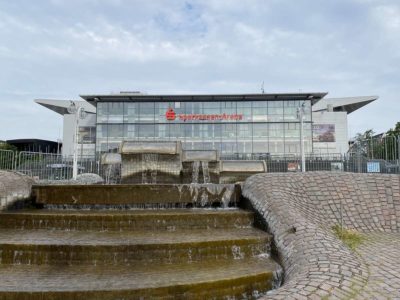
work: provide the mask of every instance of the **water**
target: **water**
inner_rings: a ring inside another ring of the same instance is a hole
[[[199,171],[200,166],[200,162],[198,161],[194,161],[192,164],[192,183],[198,183]]]
[[[284,273],[283,274],[283,270],[281,267],[273,271],[273,276],[272,289],[276,289],[280,287],[282,285]]]
[[[155,184],[157,183],[157,178],[158,162],[158,158],[159,160],[158,154],[150,153],[143,153],[142,156],[142,184],[146,184],[150,183]],[[148,178],[147,173],[150,172],[150,174],[151,182],[148,181]]]
[[[199,183],[199,176],[200,166],[201,166],[203,177],[203,183],[207,184],[211,182],[210,179],[209,169],[208,162],[206,161],[193,161],[192,164],[192,180],[191,182],[195,184]]]
[[[203,174],[203,181],[205,184],[210,183],[210,177],[209,173],[208,162],[206,161],[202,161],[201,163]]]

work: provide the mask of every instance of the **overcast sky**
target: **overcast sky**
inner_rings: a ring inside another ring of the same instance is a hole
[[[37,98],[66,99],[79,99],[79,94],[105,93],[137,90],[149,93],[259,93],[263,80],[265,92],[329,92],[328,97],[379,95],[381,99],[349,115],[349,136],[372,128],[377,132],[386,131],[400,120],[399,94],[400,88],[400,0],[268,0],[182,1],[64,0],[42,1],[0,0],[0,139],[29,138],[58,139],[62,133],[62,117],[32,101]]]

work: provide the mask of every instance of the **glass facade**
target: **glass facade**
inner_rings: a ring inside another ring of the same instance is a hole
[[[97,119],[96,152],[116,152],[122,140],[180,140],[185,150],[206,150],[213,149],[218,150],[221,154],[246,153],[264,153],[288,155],[300,153],[300,124],[297,114],[297,109],[304,103],[304,137],[306,153],[312,151],[311,100],[266,100],[262,101],[227,101],[203,102],[199,101],[171,102],[97,102]]]

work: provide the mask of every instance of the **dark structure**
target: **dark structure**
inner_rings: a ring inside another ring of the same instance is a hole
[[[62,143],[53,141],[37,139],[16,139],[12,140],[8,140],[5,142],[16,147],[18,151],[29,151],[33,152],[54,153],[61,153]]]

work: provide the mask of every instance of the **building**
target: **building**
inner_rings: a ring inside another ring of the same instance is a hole
[[[238,94],[216,95],[148,95],[135,92],[131,93],[121,92],[120,94],[100,95],[82,95],[83,101],[74,101],[78,106],[83,106],[87,114],[85,118],[79,121],[79,137],[78,154],[84,156],[107,152],[116,152],[122,140],[181,140],[185,150],[200,150],[217,149],[222,156],[236,154],[243,156],[254,154],[283,155],[287,156],[300,154],[300,129],[299,108],[304,111],[303,125],[305,153],[344,153],[348,151],[347,114],[377,99],[378,97],[360,97],[325,99],[326,93]],[[60,100],[39,100],[35,102],[63,115],[64,120],[63,141],[63,155],[72,155],[75,117],[67,111],[72,101]]]
[[[312,109],[313,127],[313,152],[317,154],[322,153],[346,153],[349,148],[348,126],[347,115],[378,99],[378,96],[364,96],[362,97],[327,98],[325,98],[315,104]]]
[[[6,143],[15,147],[19,151],[35,152],[52,153],[54,154],[61,153],[62,149],[62,143],[53,141],[38,139],[15,139],[13,140],[7,140]]]

